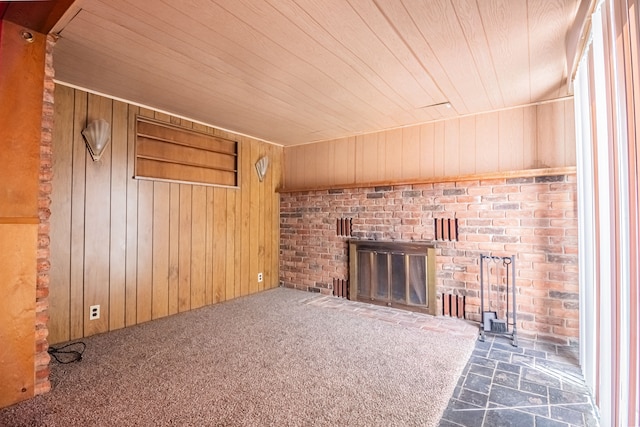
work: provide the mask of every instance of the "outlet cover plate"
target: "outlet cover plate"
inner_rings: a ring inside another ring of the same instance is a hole
[[[100,318],[100,305],[93,305],[89,307],[89,320],[96,320]]]

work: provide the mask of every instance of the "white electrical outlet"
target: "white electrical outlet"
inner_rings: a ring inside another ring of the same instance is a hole
[[[100,318],[100,305],[93,305],[89,307],[90,312],[89,316],[89,320],[96,320]]]
[[[263,273],[258,273],[258,281],[259,283],[263,281]]]

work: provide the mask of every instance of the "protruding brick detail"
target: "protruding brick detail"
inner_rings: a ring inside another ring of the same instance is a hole
[[[55,42],[53,36],[48,36],[47,40],[45,64],[45,74],[43,102],[42,132],[40,149],[39,194],[39,219],[37,265],[36,311],[35,374],[35,395],[42,394],[50,391],[49,370],[50,357],[48,353],[48,302],[50,275],[50,212],[52,184],[52,143],[54,119],[54,87],[53,50]]]
[[[517,297],[519,334],[524,337],[552,341],[565,344],[578,341],[578,285],[576,175],[528,177],[349,189],[341,191],[311,191],[281,194],[281,281],[284,286],[330,294],[334,278],[348,279],[348,239],[336,235],[334,228],[336,216],[353,217],[353,239],[419,240],[434,241],[434,218],[458,218],[458,241],[435,241],[437,258],[437,292],[465,296],[468,319],[480,320],[479,275],[479,257],[481,253],[502,256],[517,255]]]

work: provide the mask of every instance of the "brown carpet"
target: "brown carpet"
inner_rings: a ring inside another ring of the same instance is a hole
[[[235,300],[85,339],[87,347],[82,362],[65,365],[52,363],[52,392],[0,411],[0,426],[380,426],[436,426],[474,345],[474,339],[399,325],[310,304],[310,293],[280,288]]]

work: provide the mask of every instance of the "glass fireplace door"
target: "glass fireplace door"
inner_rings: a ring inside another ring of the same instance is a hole
[[[412,306],[424,306],[428,305],[427,290],[427,272],[426,255],[417,255],[391,251],[375,251],[365,250],[357,250],[358,258],[358,300],[369,301],[391,306],[395,305]]]

